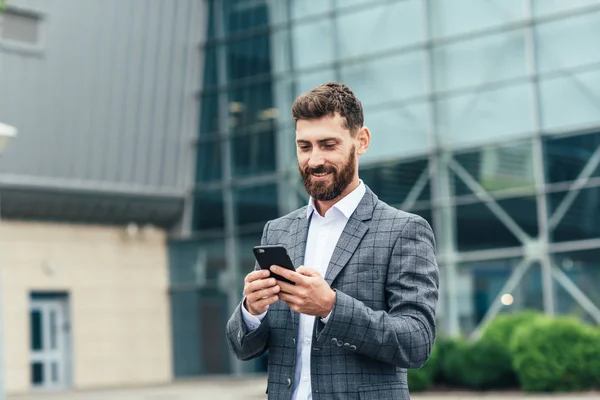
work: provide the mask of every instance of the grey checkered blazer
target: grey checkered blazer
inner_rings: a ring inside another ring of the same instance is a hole
[[[345,227],[332,256],[325,278],[337,293],[334,307],[328,323],[324,324],[317,317],[312,341],[311,364],[311,386],[313,400],[326,399],[409,399],[406,368],[420,368],[427,360],[436,336],[435,313],[438,296],[439,281],[433,233],[428,223],[421,217],[395,209],[380,201],[369,188]],[[250,360],[268,351],[268,399],[290,399],[293,385],[299,316],[281,300],[271,306],[260,327],[251,333],[246,328],[239,305],[228,322],[226,330],[230,348],[240,360]],[[305,207],[290,214],[266,223],[261,244],[281,244],[286,247],[296,267],[303,265],[308,228]]]

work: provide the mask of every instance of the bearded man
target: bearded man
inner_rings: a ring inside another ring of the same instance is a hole
[[[371,133],[364,124],[363,108],[359,100],[348,86],[331,81],[297,97],[292,107],[292,116],[296,123],[296,140],[298,167],[310,199],[307,205],[285,216],[268,222],[264,228],[261,245],[284,245],[297,269],[293,271],[272,265],[270,271],[290,280],[293,284],[270,278],[270,272],[257,267],[244,279],[244,298],[229,320],[226,329],[229,346],[240,360],[250,360],[268,351],[268,397],[274,399],[312,400],[323,399],[409,399],[407,369],[420,367],[428,360],[436,335],[435,313],[438,299],[439,282],[434,236],[430,226],[423,218],[391,207],[379,199],[358,177],[358,160],[369,148]]]

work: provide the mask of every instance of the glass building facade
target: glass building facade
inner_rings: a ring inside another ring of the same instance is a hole
[[[201,46],[203,70],[197,145],[197,160],[191,237],[170,242],[171,284],[175,376],[262,371],[265,359],[239,364],[229,353],[224,334],[225,322],[242,295],[243,276],[254,267],[252,247],[259,243],[264,223],[304,205],[308,201],[298,174],[290,108],[295,96],[329,80],[347,83],[364,103],[366,125],[372,130],[371,148],[360,160],[360,176],[384,202],[425,217],[435,230],[442,285],[438,313],[440,334],[477,334],[480,325],[500,311],[532,308],[558,314],[574,314],[591,321],[600,322],[600,66],[600,2],[590,0],[205,0],[207,39]],[[513,304],[503,306],[499,297],[507,292],[513,295]]]

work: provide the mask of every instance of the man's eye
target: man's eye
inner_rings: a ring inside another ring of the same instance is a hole
[[[311,147],[307,146],[299,146],[299,149],[302,151],[306,151]]]
[[[325,144],[322,146],[326,149],[333,149],[335,146],[335,144]]]

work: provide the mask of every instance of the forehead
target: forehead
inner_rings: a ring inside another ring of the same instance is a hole
[[[296,140],[306,140],[310,141],[315,140],[319,140],[325,137],[337,137],[342,139],[351,137],[349,130],[344,127],[345,120],[337,113],[334,115],[312,120],[298,120],[296,124]]]

